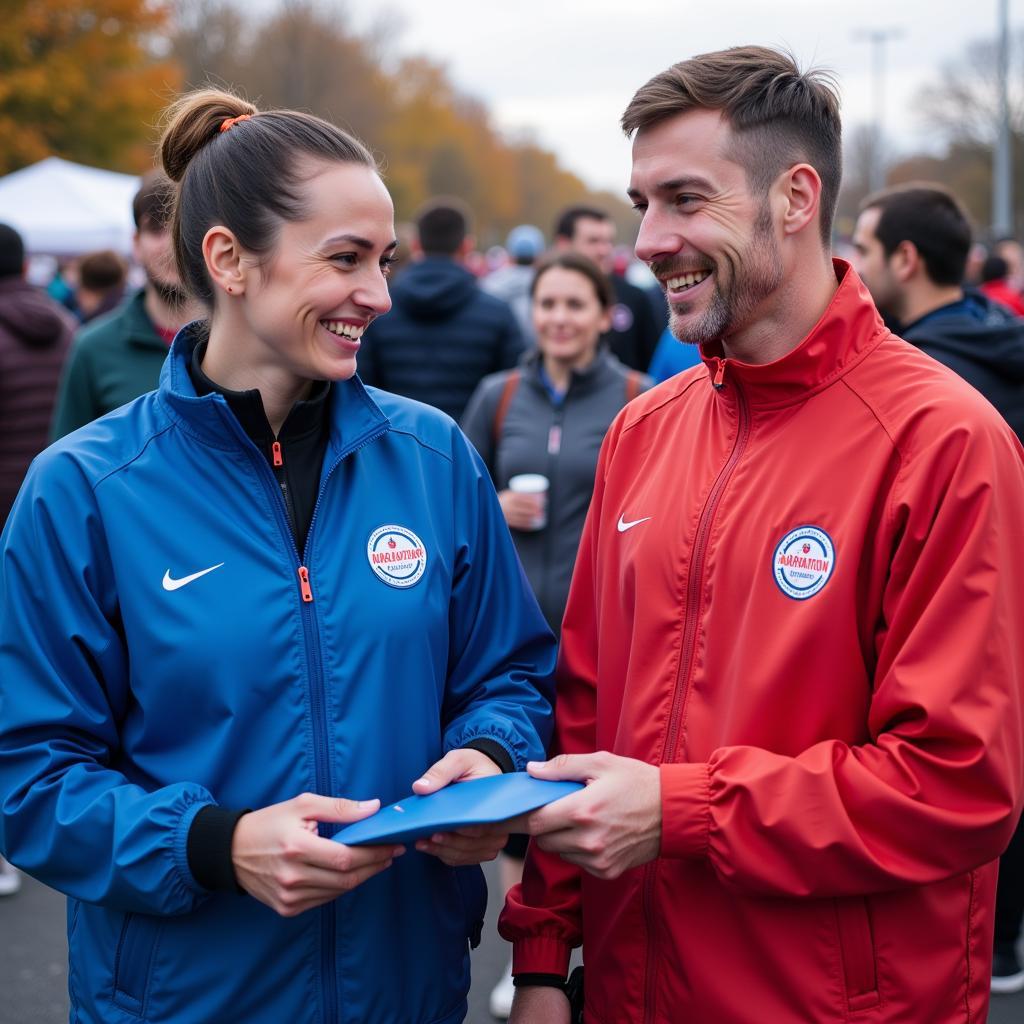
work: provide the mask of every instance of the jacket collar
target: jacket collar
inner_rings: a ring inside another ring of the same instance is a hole
[[[207,337],[206,322],[195,321],[182,328],[175,337],[161,372],[158,397],[173,417],[186,431],[205,444],[225,450],[238,449],[252,442],[229,406],[223,394],[215,391],[198,396],[189,371],[194,348]],[[348,380],[335,382],[328,395],[330,428],[325,465],[383,434],[392,426],[387,417],[366,391],[358,377],[354,376]]]
[[[721,343],[701,347],[701,356],[709,371],[711,382],[738,380],[749,403],[761,407],[791,404],[803,400],[834,382],[869,353],[888,333],[865,286],[847,262],[836,258],[833,263],[839,285],[829,305],[817,323],[797,346],[780,359],[766,364],[751,364],[723,357]]]
[[[616,360],[602,344],[591,363],[581,370],[572,369],[570,379],[570,390],[577,392],[589,389],[599,384]],[[545,387],[541,378],[542,358],[538,349],[531,348],[520,359],[520,365],[527,377],[536,382],[538,387]]]
[[[120,323],[124,338],[130,344],[146,348],[151,348],[166,352],[167,348],[165,341],[160,337],[145,308],[145,289],[140,289],[122,304],[121,309]]]

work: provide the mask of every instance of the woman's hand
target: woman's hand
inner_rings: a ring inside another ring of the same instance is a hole
[[[307,794],[243,815],[236,826],[232,843],[232,858],[238,884],[248,893],[284,917],[292,917],[330,901],[354,888],[391,865],[393,858],[404,853],[404,847],[391,845],[350,847],[317,835],[317,822],[351,823],[365,818],[379,810],[379,800],[358,801]]]
[[[505,520],[509,527],[524,531],[533,531],[537,529],[537,523],[544,517],[544,496],[540,494],[522,493],[506,489],[498,493],[498,498]]]
[[[416,842],[416,850],[436,856],[446,864],[453,867],[478,864],[495,858],[507,842],[507,834],[485,834],[486,828],[467,827],[450,833],[440,833]],[[460,748],[451,751],[431,767],[422,778],[413,783],[413,790],[418,796],[433,793],[449,784],[500,774],[500,767],[483,752],[469,748]]]

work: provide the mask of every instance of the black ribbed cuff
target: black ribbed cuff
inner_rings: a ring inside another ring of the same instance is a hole
[[[565,977],[553,974],[533,973],[522,973],[514,976],[513,981],[515,987],[554,987],[565,991],[566,981]]]
[[[511,756],[504,746],[493,740],[485,738],[478,738],[469,741],[462,745],[465,749],[472,749],[482,752],[498,765],[504,775],[514,771],[514,763]]]
[[[233,811],[212,804],[205,807],[197,813],[190,826],[187,842],[187,856],[189,868],[198,884],[211,891],[238,893],[244,891],[238,886],[232,859],[232,844],[233,834],[238,821],[249,810]]]

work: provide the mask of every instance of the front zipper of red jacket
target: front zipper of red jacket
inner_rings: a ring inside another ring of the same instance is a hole
[[[679,734],[689,692],[688,682],[692,672],[699,622],[700,600],[706,551],[715,516],[725,489],[748,443],[750,432],[750,412],[739,381],[733,380],[737,401],[738,424],[736,437],[729,457],[719,474],[704,506],[699,520],[689,567],[680,659],[665,740],[658,763],[671,763],[676,759]],[[656,1010],[658,940],[653,906],[659,860],[655,859],[645,866],[643,882],[643,907],[648,939],[645,985],[644,1017],[646,1024],[653,1024]],[[726,360],[720,360],[712,384],[717,391],[725,387]]]
[[[319,629],[316,617],[314,582],[307,567],[315,526],[323,497],[330,478],[343,460],[377,439],[387,431],[386,425],[371,431],[337,456],[323,479],[310,521],[304,552],[298,551],[282,493],[273,469],[232,415],[231,420],[248,445],[259,466],[259,472],[264,482],[270,481],[276,497],[272,503],[279,526],[294,557],[296,584],[299,588],[304,643],[306,647],[314,752],[315,792],[325,795],[333,795],[325,680],[320,653]],[[324,1021],[329,1024],[340,1020],[336,967],[336,908],[333,900],[321,907],[321,973],[324,980]],[[321,829],[324,836],[331,837],[341,828],[337,824]],[[282,456],[275,450],[275,462]]]

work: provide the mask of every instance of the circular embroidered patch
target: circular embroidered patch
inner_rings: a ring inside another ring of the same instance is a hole
[[[416,584],[423,577],[427,557],[425,547],[419,537],[409,529],[396,525],[385,525],[377,528],[371,533],[367,546],[367,558],[372,571],[384,583],[397,588],[407,588]]]
[[[795,600],[805,600],[817,594],[826,584],[833,574],[835,565],[835,549],[830,536],[822,529],[811,525],[799,527],[789,532],[774,549],[772,569],[775,581],[784,594]]]

